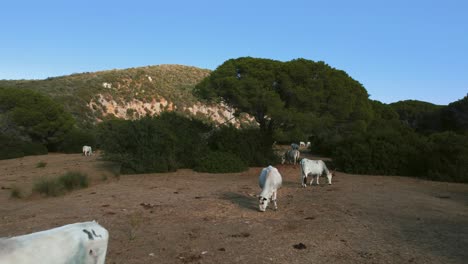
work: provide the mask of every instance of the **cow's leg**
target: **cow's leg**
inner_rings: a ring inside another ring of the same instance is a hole
[[[320,175],[317,175],[316,178],[317,179],[316,182],[317,186],[319,186],[319,179]]]
[[[302,175],[302,187],[306,187],[307,185],[307,175]]]
[[[277,196],[277,191],[274,191],[272,195],[272,201],[274,206],[274,210],[277,210],[277,200],[276,202]]]

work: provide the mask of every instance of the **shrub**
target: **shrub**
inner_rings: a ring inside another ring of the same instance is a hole
[[[58,151],[65,153],[81,153],[82,149],[82,146],[86,145],[89,146],[96,146],[96,139],[93,131],[74,128],[64,136],[64,139],[58,147]]]
[[[36,164],[36,168],[42,168],[46,167],[47,163],[42,161],[41,161]]]
[[[84,188],[88,187],[88,183],[89,183],[87,175],[79,172],[67,172],[67,173],[57,178],[53,178],[49,179],[44,178],[40,179],[34,184],[33,189],[34,192],[37,192],[46,196],[58,196],[63,194],[67,191],[71,191],[71,190]]]
[[[20,198],[22,197],[21,193],[21,189],[20,191],[19,187],[15,186],[14,185],[11,189],[10,197],[13,198]]]
[[[0,145],[2,146],[0,149],[0,159],[10,159],[15,158],[22,157],[26,155],[36,155],[47,154],[47,148],[39,143],[34,143],[23,141],[19,138],[2,135],[0,135]]]
[[[197,165],[194,169],[199,172],[220,173],[224,173],[237,172],[246,171],[247,167],[243,160],[234,154],[226,152],[215,151],[207,153],[207,155],[200,159]]]
[[[87,175],[80,172],[67,172],[67,173],[63,175],[58,178],[59,182],[63,185],[66,190],[70,191],[74,189],[79,189],[88,187],[88,183],[89,184]]]
[[[462,182],[468,182],[468,136],[457,134],[453,132],[445,132],[441,133],[432,134],[428,139],[428,151],[423,155],[427,161],[427,177],[432,180]]]
[[[104,123],[100,125],[98,135],[99,140],[106,159],[115,161],[121,164],[121,172],[125,174],[175,171],[178,166],[176,161],[175,148],[177,140],[175,136],[165,128],[163,124],[157,122],[157,118],[147,117],[142,119],[133,121],[113,120]]]
[[[272,147],[272,141],[271,137],[262,134],[259,129],[246,129],[240,130],[230,126],[223,126],[215,132],[208,140],[209,148],[213,151],[225,152],[233,154],[241,159],[243,163],[249,166],[265,166],[278,163],[278,158],[274,153]]]
[[[64,192],[64,186],[56,179],[50,179],[42,178],[35,182],[34,186],[33,187],[33,192],[36,192],[42,194],[46,196],[58,196],[63,194]]]

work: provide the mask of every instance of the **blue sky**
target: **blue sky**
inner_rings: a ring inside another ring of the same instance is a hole
[[[374,0],[338,1],[260,0],[216,1],[200,0],[142,1],[138,0],[126,1],[89,0],[71,1],[38,1],[8,0],[0,2],[0,79],[40,79],[73,73],[164,64],[184,64],[214,70],[226,60],[244,56],[267,58],[285,61],[297,58],[303,58],[317,61],[321,60],[333,67],[344,70],[351,76],[363,84],[372,99],[387,103],[409,99],[421,100],[439,104],[447,104],[464,97],[468,92],[468,1],[443,0],[439,1],[399,0],[384,1]]]

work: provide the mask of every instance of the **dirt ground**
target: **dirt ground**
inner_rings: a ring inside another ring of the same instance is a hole
[[[223,174],[209,174],[183,170],[172,173],[115,176],[115,167],[99,159],[98,155],[87,157],[77,154],[51,154],[0,161],[0,238],[30,233],[76,222],[95,220],[108,229],[110,236],[106,263],[317,263],[468,263],[468,185],[425,181],[412,178],[383,176],[351,175],[337,172],[330,187],[323,178],[320,186],[300,188],[299,166],[289,165],[277,166],[283,177],[283,185],[278,194],[278,212],[270,209],[263,213],[258,211],[255,195],[260,192],[257,181],[261,168],[252,168],[243,173]],[[33,181],[39,177],[60,175],[68,171],[81,171],[93,178],[90,188],[75,191],[60,197],[47,198],[29,194]],[[20,199],[10,198],[11,188],[17,186],[27,198]],[[35,167],[41,161],[48,163],[43,169]]]

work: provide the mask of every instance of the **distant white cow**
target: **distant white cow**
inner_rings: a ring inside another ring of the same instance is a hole
[[[20,236],[8,238],[0,238],[0,264],[35,264],[39,263],[56,264],[81,263],[86,264],[104,264],[107,250],[108,238],[108,231],[97,223],[93,222],[87,222],[71,224],[48,230]]]
[[[295,164],[299,162],[300,154],[300,153],[298,150],[292,149],[285,152],[281,159],[282,159],[282,163],[283,165],[286,161],[288,164],[292,164],[297,165]]]
[[[82,149],[83,155],[87,156],[91,156],[92,154],[92,148],[90,146],[86,146],[86,145],[82,147]]]
[[[293,143],[292,142],[291,147],[293,150],[298,150],[299,149],[299,145],[295,143]]]
[[[299,144],[300,147],[305,147],[306,146],[305,142],[302,142],[302,140]]]
[[[302,159],[300,163],[301,167],[301,181],[302,187],[306,187],[307,185],[307,178],[310,174],[313,177],[310,181],[310,185],[314,184],[313,183],[314,177],[316,177],[316,184],[319,185],[319,178],[324,172],[326,175],[328,180],[328,184],[331,185],[332,183],[332,179],[333,173],[328,170],[325,163],[321,160],[310,160],[306,158]]]
[[[307,142],[306,144],[306,148],[309,148],[311,146],[311,142]]]
[[[277,190],[281,187],[282,183],[282,177],[278,170],[271,165],[263,169],[259,177],[259,186],[262,190],[258,197],[259,201],[259,210],[263,212],[265,211],[267,207],[270,200],[274,203],[274,209],[277,210],[277,201],[276,203],[277,195]]]

